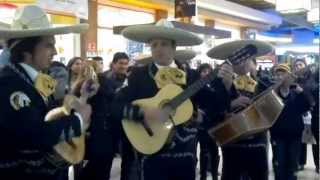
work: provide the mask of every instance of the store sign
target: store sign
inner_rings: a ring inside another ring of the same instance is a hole
[[[312,0],[311,4],[311,8],[313,8],[308,12],[307,16],[307,20],[312,23],[317,24],[319,24],[320,20],[319,22],[320,17],[319,10],[320,0]]]
[[[87,51],[92,52],[96,52],[97,50],[96,43],[92,42],[90,43],[88,43]]]
[[[190,17],[195,16],[196,14],[196,0],[175,0],[175,18]]]
[[[82,19],[88,19],[88,0],[38,0],[38,2],[37,4],[41,7],[47,10],[59,12],[69,13],[74,15]]]
[[[19,3],[23,4],[36,3],[37,0],[0,0],[0,3]]]
[[[143,43],[136,42],[134,41],[128,40],[127,48],[126,48],[128,53],[131,58],[143,53]]]
[[[293,13],[306,12],[310,10],[311,10],[311,0],[291,0],[289,4],[288,1],[289,0],[277,0],[276,3],[276,10],[282,13]]]

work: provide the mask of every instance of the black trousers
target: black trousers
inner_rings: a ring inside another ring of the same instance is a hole
[[[302,143],[300,139],[300,146],[301,146],[300,148],[301,152],[300,150],[299,161],[299,165],[301,166],[305,166],[307,159],[307,144]]]
[[[138,179],[138,172],[139,168],[137,167],[135,163],[136,161],[135,153],[133,148],[126,136],[125,137],[124,133],[121,139],[121,149],[120,147],[121,155],[121,176],[120,180],[127,180]]]
[[[221,180],[241,180],[246,177],[248,177],[252,180],[268,180],[268,163],[267,152],[266,147],[226,147],[222,149],[223,159],[223,163],[222,176]]]
[[[301,140],[300,138],[296,139],[284,139],[276,138],[278,139],[273,139],[273,144],[272,149],[273,147],[274,164],[275,180],[297,180],[297,176],[295,174],[297,170],[301,145]]]
[[[80,173],[79,180],[108,180],[110,179],[110,175],[112,164],[113,159],[114,157],[113,155],[109,155],[109,157],[106,153],[106,157],[99,159],[90,159],[83,169],[82,169]]]
[[[195,180],[195,170],[196,166],[195,159],[190,157],[177,158],[169,157],[151,157],[153,158],[148,158],[146,159],[142,158],[141,163],[141,180]]]
[[[208,135],[207,131],[203,130],[199,130],[198,132],[199,136],[200,148],[200,180],[206,180],[207,178],[207,171],[210,170],[212,177],[213,180],[218,180],[218,174],[219,160],[220,160],[218,147],[214,140]],[[209,165],[209,163],[211,165],[211,169]]]
[[[60,172],[57,172],[57,174],[51,175],[35,174],[23,173],[23,170],[11,169],[0,169],[0,180],[59,180],[59,178]]]

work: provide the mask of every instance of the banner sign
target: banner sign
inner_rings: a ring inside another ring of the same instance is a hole
[[[47,10],[61,12],[69,13],[74,15],[79,18],[84,19],[88,19],[88,0],[38,0],[37,4],[41,7]]]
[[[191,17],[196,15],[196,0],[175,0],[175,18]]]

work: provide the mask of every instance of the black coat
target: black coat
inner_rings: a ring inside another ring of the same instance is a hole
[[[313,133],[316,138],[319,138],[319,120],[320,122],[319,115],[319,84],[319,80],[315,82],[315,85],[313,89],[312,88],[312,93],[314,100],[314,105],[311,112],[312,114],[312,129]]]
[[[285,105],[284,108],[281,113],[276,122],[271,129],[271,134],[272,138],[287,138],[291,139],[295,138],[298,139],[302,137],[302,132],[304,128],[304,125],[302,115],[310,109],[311,105],[306,94],[302,93],[298,94],[292,90],[290,90],[288,97],[284,98],[282,97],[283,100]]]
[[[79,117],[72,115],[50,123],[44,122],[44,118],[49,109],[42,97],[35,88],[31,84],[32,81],[24,70],[19,64],[14,66],[19,73],[15,72],[12,68],[6,67],[0,71],[0,86],[1,90],[0,97],[0,139],[1,143],[0,154],[0,177],[5,174],[9,175],[10,179],[19,174],[26,179],[29,177],[40,177],[47,178],[56,173],[57,168],[48,162],[46,154],[53,152],[53,146],[63,139],[62,132],[78,136],[81,134]],[[15,109],[13,103],[14,105],[16,101],[11,98],[15,97],[13,93],[16,93],[24,96],[24,100],[29,99],[30,101],[28,106],[28,101],[25,101],[21,108]],[[76,133],[70,133],[71,130]]]
[[[117,150],[119,135],[119,128],[120,124],[111,117],[111,110],[110,108],[115,96],[115,91],[116,87],[115,82],[111,79],[106,78],[103,74],[99,74],[98,76],[100,87],[96,95],[89,100],[90,105],[91,103],[92,109],[91,124],[89,129],[90,135],[87,139],[88,140],[87,147],[87,158],[89,159],[102,160],[102,158],[109,158],[114,155],[116,148]]]

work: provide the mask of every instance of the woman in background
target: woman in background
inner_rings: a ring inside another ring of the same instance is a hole
[[[70,60],[67,65],[67,68],[69,72],[69,85],[71,88],[71,85],[75,82],[82,71],[83,67],[84,61],[81,57],[75,57],[71,59]]]

